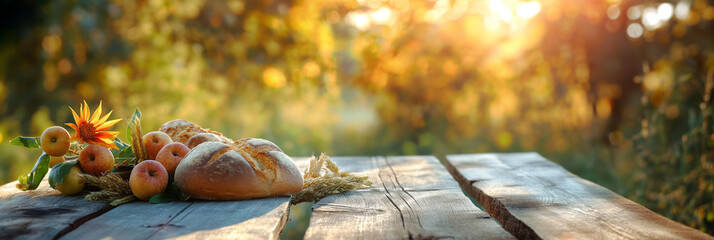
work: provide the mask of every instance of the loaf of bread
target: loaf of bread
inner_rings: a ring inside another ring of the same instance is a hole
[[[301,190],[303,186],[303,179],[292,159],[288,156],[275,144],[267,140],[255,138],[244,138],[237,141],[233,141],[217,132],[204,129],[192,123],[182,120],[174,120],[164,124],[159,130],[168,134],[174,142],[180,142],[192,149],[179,164],[175,172],[175,180],[181,190],[192,198],[212,200],[232,200],[291,195]]]

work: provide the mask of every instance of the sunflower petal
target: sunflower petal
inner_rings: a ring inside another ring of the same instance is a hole
[[[102,142],[94,139],[87,139],[86,143],[87,143],[91,145],[101,145]]]
[[[107,131],[103,132],[100,132],[95,135],[95,138],[99,138],[108,139],[111,141],[118,136],[119,132],[115,131]]]
[[[108,121],[102,124],[103,125],[96,126],[96,131],[102,131],[110,128],[117,123],[123,119],[113,119],[115,120]]]
[[[113,110],[111,110],[111,111],[101,118],[94,124],[96,125],[100,125],[104,124],[109,117],[113,112]]]
[[[88,106],[86,102],[86,100],[84,100],[84,103],[82,107],[81,117],[83,121],[87,122],[89,121],[90,111]]]
[[[100,117],[102,113],[102,102],[101,100],[99,105],[91,117],[90,122],[94,124],[96,124]]]
[[[95,139],[96,142],[108,144],[112,142],[112,141],[106,138],[98,138],[100,137],[96,138]]]
[[[74,119],[75,123],[79,123],[80,118],[78,117],[77,113],[73,110],[71,106],[69,108],[71,109]]]
[[[108,139],[104,138],[98,138],[95,144],[98,145],[104,146],[108,148],[118,149],[118,148],[114,142]]]

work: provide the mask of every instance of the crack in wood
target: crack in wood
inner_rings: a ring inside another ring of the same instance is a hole
[[[171,223],[175,218],[179,216],[191,206],[195,203],[192,202],[186,206],[173,216],[165,223],[159,224],[157,224],[157,230],[146,238],[147,239],[152,239],[150,238],[162,231],[165,226],[173,226],[175,225]]]
[[[418,204],[417,200],[403,188],[399,182],[397,173],[392,167],[387,158],[381,157],[382,158],[375,159],[379,168],[379,175],[388,198],[397,209],[399,211],[403,227],[407,232],[411,238],[414,230],[418,230],[420,232],[424,230],[424,228],[419,214],[410,203],[409,198]],[[407,227],[407,222],[416,222],[418,229],[411,229],[411,227]],[[394,200],[400,199],[406,207],[403,209]],[[387,177],[389,181],[385,181],[383,175]],[[386,183],[391,183],[389,188]],[[405,198],[404,194],[410,196]],[[390,191],[390,188],[397,191]],[[383,165],[379,163],[383,161]]]
[[[114,208],[108,205],[98,211],[97,211],[84,216],[76,220],[60,231],[53,237],[54,240],[58,239],[81,226],[83,224],[109,211],[110,210]]]
[[[179,225],[171,223],[160,223],[162,224],[148,225],[142,225],[142,227],[149,228],[156,228],[168,226],[169,227],[186,227],[183,225]]]
[[[391,196],[391,194],[387,187],[383,178],[381,168],[379,171],[379,177],[383,187],[386,193],[385,195],[391,203],[398,211],[401,219],[402,226],[405,230],[406,228],[406,224],[404,219],[404,215],[399,207],[394,201]]]
[[[405,192],[416,204],[417,202],[417,206],[421,206],[414,196],[412,195],[406,190],[404,188],[399,181],[397,173],[393,168],[389,160],[389,158],[383,158],[385,162],[389,168],[395,181],[404,194]],[[406,199],[400,194],[400,197],[411,211],[416,219],[420,229],[424,229],[421,219],[419,215],[418,211],[414,210],[413,206],[408,203],[410,202]]]
[[[392,173],[397,184],[401,190],[411,197],[413,201],[417,203],[417,205],[421,206],[414,196],[407,191],[401,184],[397,176],[397,174],[395,170],[393,168],[388,158],[384,160]],[[421,226],[421,223],[420,224]]]

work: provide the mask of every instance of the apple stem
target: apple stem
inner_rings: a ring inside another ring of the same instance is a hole
[[[79,155],[79,152],[71,149],[70,149],[67,151],[73,154],[78,155]]]

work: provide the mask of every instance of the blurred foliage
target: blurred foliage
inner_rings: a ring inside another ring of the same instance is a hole
[[[646,93],[642,99],[646,111],[640,125],[641,129],[633,139],[637,154],[636,167],[640,170],[633,173],[632,177],[635,191],[633,195],[651,209],[656,209],[667,217],[681,221],[688,225],[710,233],[714,232],[714,157],[713,102],[711,98],[714,85],[714,49],[708,49],[704,51],[688,50],[679,45],[673,45],[671,54],[654,63],[652,67],[646,66],[644,75],[636,79],[641,81]]]
[[[637,0],[582,1],[575,4],[560,0],[498,0],[478,1],[456,0],[370,0],[319,1],[296,0],[232,1],[194,0],[164,1],[95,0],[6,1],[0,11],[0,182],[8,182],[30,169],[38,153],[12,147],[6,142],[16,135],[39,135],[46,127],[72,121],[67,106],[77,106],[84,98],[94,107],[101,100],[120,117],[129,117],[137,105],[144,111],[143,129],[158,129],[162,123],[179,117],[235,137],[261,137],[274,141],[290,155],[305,156],[322,151],[332,155],[433,154],[443,158],[444,154],[495,151],[537,151],[579,175],[588,178],[677,221],[713,234],[714,228],[712,125],[711,75],[714,70],[714,3],[704,0],[641,1]],[[125,129],[121,122],[116,129]]]

